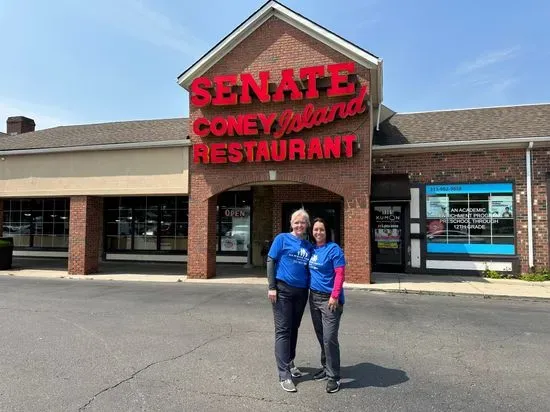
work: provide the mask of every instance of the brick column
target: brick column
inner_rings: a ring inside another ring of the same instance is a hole
[[[362,200],[345,198],[344,201],[344,223],[345,243],[344,250],[347,262],[346,271],[346,282],[353,283],[363,283],[368,284],[371,282],[370,235],[370,216],[369,205],[364,196]]]
[[[85,275],[98,271],[100,252],[100,228],[102,217],[102,198],[84,196],[73,196],[70,200],[69,246],[68,274]]]
[[[188,242],[188,259],[187,274],[188,278],[198,278],[202,279],[214,277],[216,273],[216,216],[217,196],[210,197],[209,199],[203,201],[193,200],[191,195],[189,202],[189,219]]]
[[[3,205],[3,201],[4,200],[0,199],[0,233],[0,237],[4,236],[3,235],[3,211],[4,213]]]

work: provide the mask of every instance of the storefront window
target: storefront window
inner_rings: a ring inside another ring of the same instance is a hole
[[[111,251],[119,250],[138,251],[187,251],[188,219],[188,198],[180,196],[171,196],[169,197],[121,197],[105,199],[105,216],[106,250]]]
[[[15,247],[22,248],[63,249],[68,249],[70,202],[69,198],[49,198],[45,199],[4,199],[3,230],[3,237],[13,237]]]
[[[478,184],[426,185],[426,211],[427,253],[489,254],[515,255],[515,243],[513,197],[513,187],[511,183],[495,183],[491,184]]]
[[[250,230],[251,191],[239,191],[222,193],[218,198],[218,217],[217,221],[218,233],[218,244],[217,250],[223,252],[234,252],[237,254],[246,254],[251,241]]]

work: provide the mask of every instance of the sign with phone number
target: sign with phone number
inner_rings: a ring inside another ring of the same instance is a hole
[[[513,187],[512,183],[501,183],[479,184],[475,183],[473,184],[444,185],[426,185],[426,195],[449,194],[456,194],[479,193],[485,193],[489,194],[496,193],[513,193]]]

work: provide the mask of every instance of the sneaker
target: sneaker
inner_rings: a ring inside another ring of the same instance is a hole
[[[303,374],[298,368],[294,366],[295,367],[290,368],[291,376],[294,378],[300,378],[304,375]]]
[[[290,372],[292,377],[295,378],[299,378],[303,376],[303,374],[294,364],[294,362],[291,362],[290,367]]]
[[[318,381],[326,380],[327,379],[326,370],[323,368],[316,372],[313,376],[313,380]]]
[[[339,391],[340,387],[340,381],[338,380],[329,379],[327,383],[326,390],[327,393],[334,393]]]
[[[297,392],[296,386],[292,380],[293,379],[288,379],[280,381],[281,386],[283,389],[284,390],[288,392]]]

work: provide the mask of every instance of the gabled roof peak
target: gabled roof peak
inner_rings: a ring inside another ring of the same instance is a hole
[[[274,0],[269,0],[255,12],[178,77],[178,85],[188,89],[193,79],[200,76],[208,70],[270,18],[274,16],[302,31],[360,64],[381,73],[381,59],[369,52],[357,46]]]

